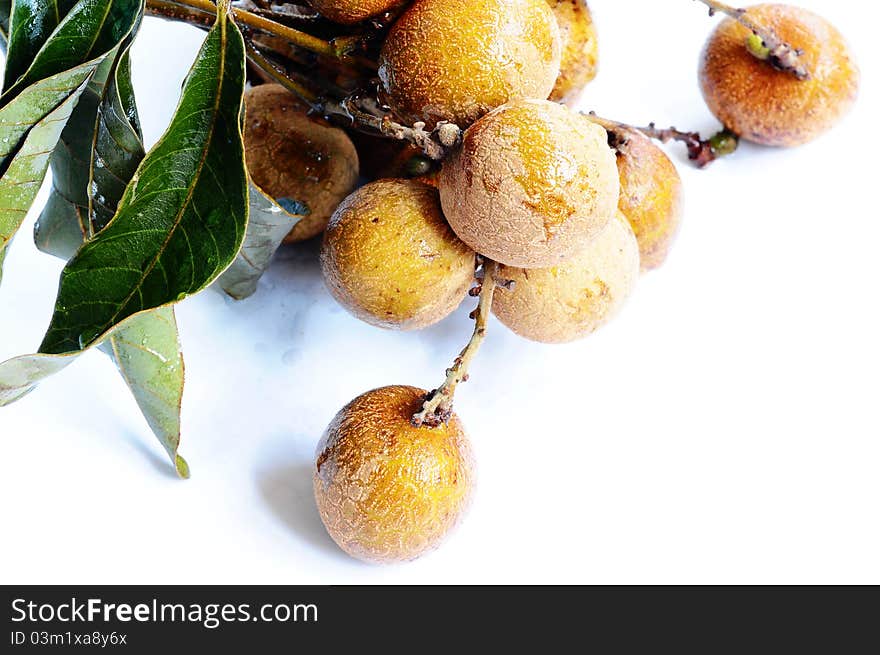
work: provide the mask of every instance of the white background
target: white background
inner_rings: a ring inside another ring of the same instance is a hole
[[[477,500],[466,522],[439,551],[412,564],[378,568],[350,560],[326,537],[312,499],[310,471],[315,443],[335,412],[356,394],[384,384],[405,383],[432,388],[470,333],[470,302],[446,322],[418,334],[387,333],[360,323],[341,310],[323,289],[313,245],[282,251],[254,297],[237,305],[211,290],[178,308],[188,367],[182,451],[194,471],[191,481],[178,481],[111,363],[99,352],[90,353],[19,403],[0,411],[0,580],[5,583],[861,583],[880,583],[880,363],[878,151],[877,27],[880,13],[873,2],[803,0],[847,34],[863,67],[862,97],[847,121],[816,143],[791,151],[744,146],[736,156],[699,172],[686,164],[681,147],[669,147],[684,177],[688,205],[683,231],[665,268],[644,277],[621,317],[592,338],[569,346],[543,346],[520,340],[497,323],[456,406],[474,442],[481,471]],[[694,1],[594,1],[601,39],[602,71],[586,94],[584,107],[624,121],[675,125],[710,132],[717,127],[699,95],[695,74],[699,49],[714,23]],[[29,238],[33,214],[11,249],[0,295],[0,359],[34,350],[48,323],[61,262],[37,253]],[[148,141],[159,137],[173,111],[182,78],[203,37],[195,28],[147,19],[133,53],[135,82]]]

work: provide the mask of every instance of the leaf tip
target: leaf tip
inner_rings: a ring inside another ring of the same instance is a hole
[[[174,464],[177,473],[180,478],[184,480],[190,478],[190,469],[188,464],[184,458],[179,455],[175,454]]]

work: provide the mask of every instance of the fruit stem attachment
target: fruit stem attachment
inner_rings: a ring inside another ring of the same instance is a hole
[[[717,159],[735,152],[738,146],[738,136],[725,128],[708,139],[703,140],[698,132],[683,132],[673,127],[669,128],[657,128],[654,122],[645,127],[634,126],[624,123],[603,118],[591,111],[589,114],[590,120],[602,126],[609,134],[609,145],[618,151],[626,146],[626,135],[625,130],[635,130],[642,133],[649,138],[666,143],[670,141],[676,141],[684,143],[687,147],[689,159],[694,162],[697,167],[704,168]]]
[[[446,378],[443,384],[428,395],[421,410],[412,417],[411,422],[416,427],[436,427],[449,421],[452,415],[454,395],[459,384],[468,380],[470,366],[485,338],[495,290],[499,283],[496,279],[498,267],[496,262],[483,257],[482,266],[482,279],[478,279],[479,284],[472,289],[471,295],[479,294],[479,303],[472,316],[475,320],[475,327],[470,340],[446,372]]]
[[[792,74],[800,80],[808,80],[811,76],[807,68],[800,60],[803,51],[781,40],[772,29],[761,26],[754,22],[749,16],[746,9],[733,7],[717,0],[697,0],[709,7],[709,15],[713,16],[717,13],[722,13],[737,21],[752,33],[746,42],[746,47],[750,54],[759,59],[766,61],[778,70]]]

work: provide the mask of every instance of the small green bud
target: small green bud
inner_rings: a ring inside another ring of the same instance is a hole
[[[717,156],[723,156],[731,154],[737,150],[738,144],[738,136],[728,130],[722,130],[710,138],[709,143],[713,153]]]
[[[754,33],[751,33],[746,41],[746,46],[749,52],[758,59],[767,60],[770,55],[770,50],[766,45],[761,37]]]
[[[432,163],[430,159],[423,155],[415,155],[406,162],[406,174],[410,177],[419,177],[428,174],[432,169]]]

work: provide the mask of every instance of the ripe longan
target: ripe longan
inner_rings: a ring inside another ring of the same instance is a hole
[[[313,481],[315,496],[321,518],[330,536],[346,552],[357,559],[374,563],[386,563],[412,560],[435,548],[459,522],[468,508],[475,483],[475,468],[470,444],[458,417],[454,413],[448,422],[435,428],[415,428],[409,420],[422,406],[426,391],[408,386],[389,386],[365,393],[344,407],[331,422],[318,445]]]
[[[500,266],[497,277],[514,282],[512,289],[498,288],[495,294],[493,312],[501,322],[518,335],[533,341],[545,343],[565,343],[585,337],[609,321],[620,309],[631,293],[639,274],[639,255],[638,244],[627,219],[618,213],[597,238],[580,253],[557,266],[543,269],[527,269]]]
[[[359,173],[358,156],[353,144],[344,131],[306,114],[307,106],[278,84],[263,84],[249,90],[245,97],[246,113],[244,131],[244,140],[248,170],[252,179],[261,189],[284,205],[286,201],[298,201],[309,207],[309,214],[299,222],[285,239],[286,244],[312,238],[322,232],[336,207],[356,186]]]
[[[594,79],[598,71],[598,41],[596,28],[586,0],[547,0],[556,17],[560,30],[562,46],[562,56],[559,76],[550,97],[552,101],[563,102],[570,105],[575,103],[586,85]]]
[[[620,178],[620,198],[618,207],[631,225],[639,245],[641,266],[643,270],[654,269],[663,264],[679,229],[683,213],[683,190],[681,178],[675,166],[663,150],[638,130],[621,127],[615,129],[615,138],[621,141],[618,147],[617,162]]]
[[[514,99],[528,97],[546,99],[552,90],[559,73],[561,45],[558,23],[545,0],[487,0],[477,3],[467,0],[415,0],[400,17],[389,33],[381,51],[379,74],[390,105],[400,114],[414,121],[423,120],[430,128],[440,121],[451,121],[464,128],[492,109]]]
[[[457,238],[443,218],[436,189],[420,182],[407,180],[381,180],[361,187],[340,204],[326,231],[321,254],[321,262],[325,283],[338,302],[355,316],[375,326],[408,330],[424,328],[443,319],[456,309],[466,295],[474,277],[475,253]]]
[[[393,8],[404,4],[405,0],[308,0],[309,4],[324,17],[334,22],[345,24],[353,24],[378,15]]]
[[[768,146],[795,146],[811,141],[832,127],[849,109],[856,99],[859,82],[859,72],[849,48],[841,34],[826,20],[804,9],[778,4],[762,4],[748,8],[747,13],[756,23],[773,30],[785,43],[803,50],[800,60],[811,74],[810,79],[800,80],[790,73],[777,70],[751,54],[745,43],[752,33],[732,18],[722,21],[706,43],[701,59],[699,77],[703,95],[712,113],[728,128],[745,139]]]
[[[521,100],[499,107],[465,131],[461,148],[454,152],[444,164],[438,177],[443,210],[455,233],[473,249],[503,264],[525,268],[541,268],[557,264],[581,250],[596,237],[615,214],[619,193],[619,177],[614,153],[609,146],[606,130],[564,106],[545,100]]]

